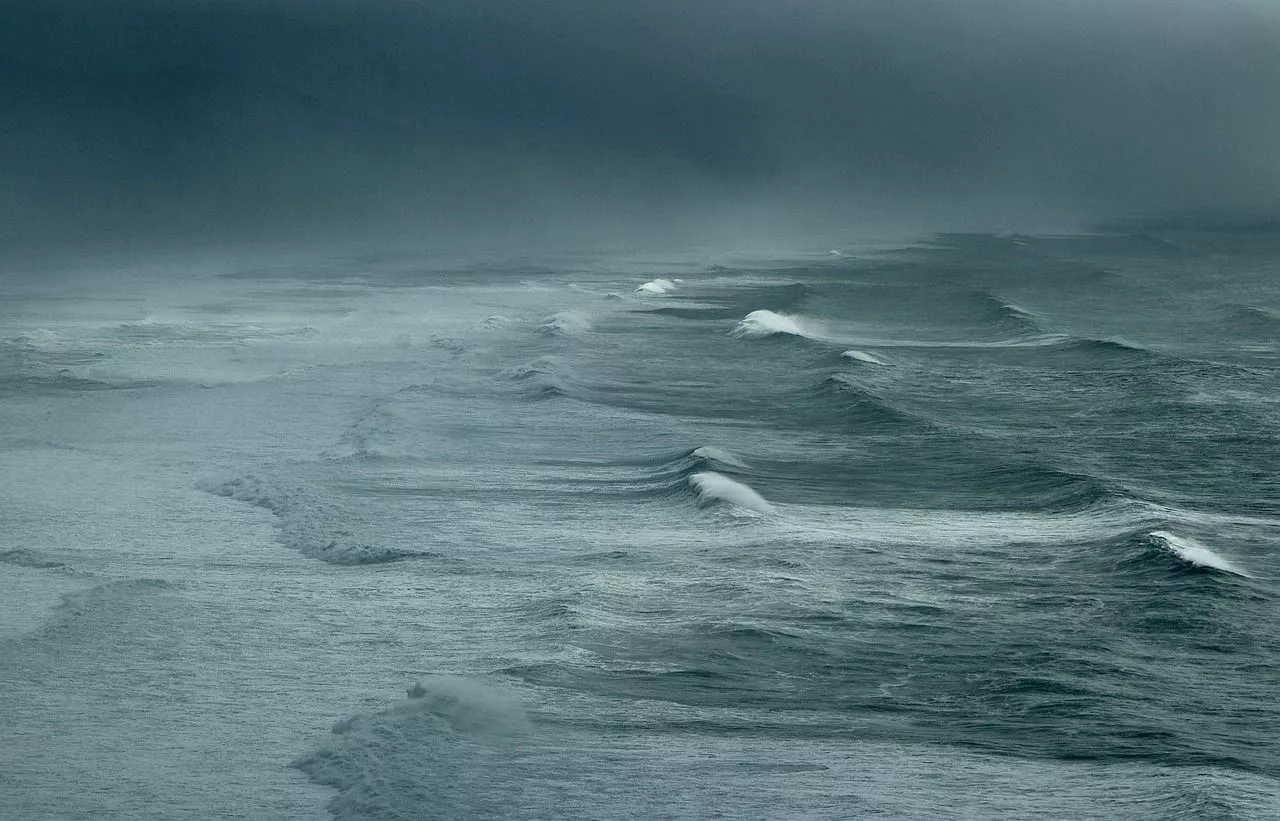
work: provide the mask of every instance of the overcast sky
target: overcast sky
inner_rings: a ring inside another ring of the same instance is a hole
[[[520,232],[675,232],[860,227],[1032,229],[1165,209],[1274,207],[1280,200],[1280,15],[1272,4],[1199,0],[540,0],[252,0],[5,0],[0,11],[0,229],[18,242],[127,235],[219,238],[378,233],[452,237]]]

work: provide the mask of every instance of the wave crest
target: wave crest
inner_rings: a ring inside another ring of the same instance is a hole
[[[852,349],[842,352],[841,357],[850,360],[872,365],[881,366],[888,366],[886,361],[874,355],[860,350]]]
[[[733,338],[757,339],[775,335],[788,335],[808,338],[809,334],[801,327],[800,321],[794,317],[768,310],[755,310],[744,317],[730,333]]]
[[[654,295],[664,295],[677,289],[677,283],[671,279],[663,278],[658,278],[653,280],[646,282],[636,288],[636,292]]]
[[[1202,543],[1189,537],[1181,536],[1165,530],[1151,531],[1147,536],[1182,562],[1195,567],[1219,571],[1248,578],[1252,576]]]
[[[586,317],[574,311],[562,311],[545,318],[539,326],[539,331],[544,334],[553,336],[572,335],[588,332],[592,330],[592,324]]]
[[[698,495],[699,501],[703,506],[719,503],[728,503],[738,507],[764,514],[775,512],[773,506],[750,487],[715,471],[706,471],[692,474],[689,478],[689,483]]]

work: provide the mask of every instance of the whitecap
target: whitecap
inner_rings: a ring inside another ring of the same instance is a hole
[[[1175,556],[1188,564],[1222,571],[1240,576],[1249,577],[1249,573],[1237,567],[1228,560],[1216,553],[1207,546],[1189,537],[1182,536],[1166,531],[1152,531],[1149,536],[1158,541]]]
[[[853,349],[844,351],[841,355],[844,358],[879,366],[887,366],[888,363],[872,354],[860,350]]]
[[[676,289],[676,282],[670,279],[663,278],[659,278],[644,283],[635,289],[638,292],[656,295],[662,295],[670,292]]]
[[[803,337],[807,335],[801,327],[797,319],[790,316],[767,310],[757,310],[750,313],[740,321],[730,334],[734,337],[751,339],[762,338],[777,334],[783,334]]]
[[[712,470],[694,474],[689,477],[690,484],[696,490],[701,504],[712,504],[718,502],[725,502],[760,513],[772,513],[774,509],[772,505],[751,488]]]
[[[552,315],[543,320],[539,327],[542,332],[553,335],[568,335],[589,331],[592,327],[590,321],[578,313],[571,311],[564,311]]]

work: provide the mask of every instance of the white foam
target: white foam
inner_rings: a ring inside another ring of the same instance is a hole
[[[1180,559],[1192,565],[1219,570],[1241,576],[1250,577],[1249,573],[1239,568],[1203,544],[1191,538],[1164,531],[1152,531],[1149,536],[1160,541],[1168,550]]]
[[[860,350],[852,349],[843,352],[841,356],[845,358],[879,366],[885,366],[889,363],[869,353]]]
[[[755,310],[744,317],[733,330],[730,335],[736,338],[756,339],[778,334],[784,334],[804,337],[809,335],[801,328],[798,320],[790,316],[767,310]]]
[[[638,292],[657,295],[662,295],[670,292],[676,289],[676,282],[670,279],[663,278],[659,278],[646,282],[635,289]]]
[[[721,501],[761,513],[771,513],[775,510],[772,505],[751,488],[716,472],[708,471],[694,474],[689,477],[689,482],[698,494],[701,503],[708,504]]]

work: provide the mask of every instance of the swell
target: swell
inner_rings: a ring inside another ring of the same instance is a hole
[[[1257,306],[1241,305],[1232,307],[1227,314],[1225,323],[1226,329],[1242,335],[1270,338],[1280,336],[1280,310]]]
[[[1024,334],[1038,334],[1043,332],[1038,314],[990,292],[984,292],[979,295],[979,302],[985,319],[1001,330]]]
[[[0,563],[31,569],[60,570],[66,570],[70,569],[67,564],[47,557],[42,553],[25,548],[16,548],[0,552]]]
[[[135,610],[143,598],[167,593],[178,589],[174,583],[154,578],[115,579],[86,589],[63,594],[48,619],[31,630],[12,637],[5,641],[37,640],[57,636],[64,637],[72,632],[86,629],[94,632],[96,644],[102,638],[96,634],[106,624],[116,621],[123,615]]]
[[[838,373],[825,378],[812,391],[812,398],[825,401],[828,409],[828,421],[854,426],[860,432],[882,433],[896,431],[919,431],[933,427],[928,420],[899,406],[861,382],[854,374]]]

